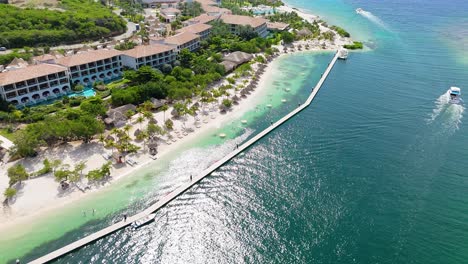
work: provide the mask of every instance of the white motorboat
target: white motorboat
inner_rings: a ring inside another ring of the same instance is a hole
[[[346,60],[348,56],[348,50],[345,48],[341,48],[338,52],[338,59]]]
[[[355,10],[357,14],[361,14],[365,11],[361,8],[358,8]]]
[[[133,222],[131,225],[134,228],[132,229],[136,229],[153,221],[154,221],[155,217],[155,214],[150,214]]]
[[[454,104],[460,104],[462,100],[461,99],[461,89],[457,87],[450,87],[450,89],[448,91],[449,97],[450,95],[449,102],[449,103]]]

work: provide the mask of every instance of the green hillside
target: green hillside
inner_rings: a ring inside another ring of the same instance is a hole
[[[26,46],[34,47],[40,45],[47,45],[51,46],[61,44],[76,43],[89,40],[94,40],[115,35],[122,33],[126,30],[126,25],[124,20],[115,14],[108,8],[98,2],[82,0],[61,0],[57,6],[64,11],[42,9],[20,8],[10,5],[0,5],[0,46],[5,46],[9,48],[14,48]]]

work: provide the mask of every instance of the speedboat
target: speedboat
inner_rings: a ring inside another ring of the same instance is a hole
[[[338,52],[338,59],[346,60],[348,56],[348,50],[345,48],[341,48]]]
[[[149,223],[155,220],[155,214],[150,214],[137,220],[132,223],[131,225],[133,228],[134,229],[140,228],[140,227]]]
[[[450,87],[450,89],[448,91],[450,97],[449,99],[449,103],[454,104],[460,104],[461,100],[460,95],[461,97],[461,89],[457,87]]]
[[[355,10],[357,14],[361,14],[365,11],[361,8],[358,8]]]

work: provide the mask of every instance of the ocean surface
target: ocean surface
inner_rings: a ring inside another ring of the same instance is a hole
[[[311,106],[205,179],[198,185],[158,212],[156,221],[136,231],[125,229],[59,259],[57,263],[468,263],[468,127],[464,105],[448,105],[446,91],[451,86],[458,86],[468,92],[468,33],[464,25],[468,25],[468,2],[459,0],[449,1],[398,0],[378,1],[350,0],[288,0],[288,4],[321,16],[330,23],[343,26],[357,39],[364,41],[372,49],[352,53],[347,61],[338,62]],[[37,221],[34,229],[30,228],[12,238],[10,243],[0,243],[0,259],[12,260],[18,256],[24,261],[31,260],[120,219],[122,214],[135,212],[177,187],[191,174],[201,170],[230,151],[237,144],[257,133],[305,99],[332,57],[331,53],[303,53],[284,57],[275,62],[275,76],[270,82],[271,88],[256,108],[240,118],[250,121],[247,128],[237,121],[207,135],[188,150],[175,153],[159,165],[143,169],[138,175],[127,177],[99,194],[86,199],[55,215]],[[97,209],[95,220],[82,217],[81,210]],[[215,135],[221,131],[228,134],[228,140],[221,140]],[[354,10],[360,6],[367,12],[357,15]]]

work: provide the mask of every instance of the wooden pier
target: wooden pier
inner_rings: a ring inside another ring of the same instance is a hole
[[[303,110],[310,105],[335,64],[339,54],[337,51],[332,60],[318,82],[305,102],[288,114],[280,119],[258,134],[237,148],[229,154],[206,169],[198,175],[194,176],[192,181],[188,182],[162,198],[152,205],[143,211],[133,216],[129,217],[124,221],[119,222],[85,237],[81,239],[30,262],[34,264],[50,262],[97,240],[126,227],[134,221],[139,219],[158,210],[182,194],[204,178],[239,154],[272,131]]]

